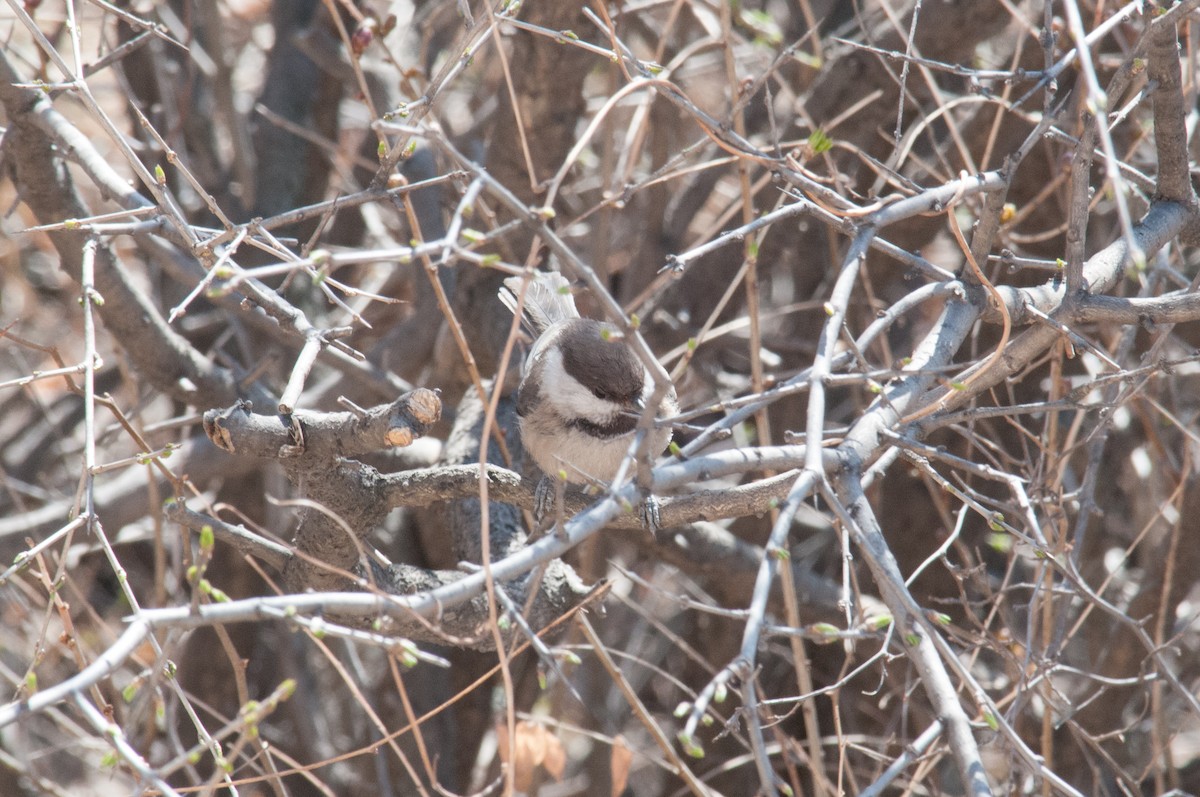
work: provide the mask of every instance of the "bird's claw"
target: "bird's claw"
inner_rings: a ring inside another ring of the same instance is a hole
[[[661,523],[661,513],[659,501],[653,495],[647,495],[638,507],[638,511],[642,524],[643,528],[650,532],[653,536],[657,537],[662,528]]]
[[[545,533],[550,524],[546,521],[563,520],[564,500],[564,486],[562,482],[544,474],[539,480],[535,488],[533,514],[536,527],[536,538]]]
[[[533,515],[539,534],[544,533],[550,524],[546,521],[561,517],[563,505],[565,484],[558,480],[544,474],[539,480],[535,488],[534,497]],[[642,527],[656,537],[662,529],[660,501],[652,495],[647,495],[634,509],[639,517]]]
[[[539,480],[535,488],[533,513],[535,521],[540,525],[545,518],[551,514],[554,509],[556,494],[557,490],[554,481],[548,476],[543,475]]]

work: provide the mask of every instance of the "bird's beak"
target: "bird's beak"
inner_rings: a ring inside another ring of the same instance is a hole
[[[640,412],[644,411],[646,407],[645,399],[640,396],[633,400],[633,405],[636,410]]]

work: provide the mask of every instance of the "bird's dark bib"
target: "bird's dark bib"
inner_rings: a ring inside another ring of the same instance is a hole
[[[602,439],[610,439],[630,433],[636,428],[638,420],[635,415],[619,415],[610,422],[602,424],[593,422],[582,418],[574,418],[566,420],[567,425],[594,437]]]

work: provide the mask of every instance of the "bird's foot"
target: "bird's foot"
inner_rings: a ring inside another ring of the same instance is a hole
[[[626,503],[627,510],[636,513],[641,523],[643,529],[647,531],[657,539],[659,533],[662,529],[660,503],[654,496],[648,495],[634,507]]]
[[[533,513],[538,536],[544,533],[552,522],[561,529],[564,511],[564,482],[544,474],[539,480],[535,488]]]
[[[536,536],[541,536],[553,525],[558,529],[562,528],[565,521],[565,493],[568,485],[562,480],[544,474],[539,480],[535,488],[533,514],[536,527]],[[637,514],[643,528],[656,538],[662,530],[660,501],[652,495],[648,495],[636,505],[627,507]],[[585,488],[585,494],[595,488]]]
[[[661,519],[661,508],[658,499],[651,495],[647,495],[638,508],[643,527],[657,538],[658,534],[662,530]]]

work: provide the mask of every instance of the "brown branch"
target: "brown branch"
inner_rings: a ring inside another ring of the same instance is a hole
[[[408,446],[441,417],[441,402],[436,391],[417,389],[400,397],[394,402],[357,413],[297,410],[288,415],[263,415],[252,412],[252,404],[243,403],[221,410],[209,410],[204,417],[205,434],[221,449],[236,455],[323,463],[338,457],[351,457],[393,447]]]
[[[725,489],[700,490],[683,495],[658,498],[662,527],[669,528],[704,521],[766,514],[784,497],[796,475],[795,470],[766,479]],[[380,486],[390,507],[415,507],[479,496],[479,467],[474,465],[458,465],[408,471],[384,475]],[[534,482],[500,466],[488,465],[486,472],[489,496],[494,501],[530,510],[534,508]],[[594,504],[594,498],[571,490],[563,498],[568,518]],[[643,523],[631,506],[631,511],[612,520],[607,526],[622,529],[642,529]]]
[[[1066,235],[1065,262],[1066,293],[1070,296],[1086,290],[1083,271],[1090,200],[1090,178],[1095,137],[1095,119],[1091,113],[1084,111],[1080,117],[1081,134],[1075,149],[1069,180],[1070,188]]]
[[[1197,203],[1190,177],[1188,148],[1183,90],[1179,54],[1179,45],[1176,24],[1154,24],[1151,31],[1149,50],[1148,78],[1158,84],[1153,95],[1153,113],[1154,135],[1158,166],[1157,193],[1160,198],[1178,202],[1192,208]]]
[[[1073,322],[1101,322],[1123,324],[1157,325],[1192,322],[1200,320],[1200,294],[1191,293],[1154,297],[1138,297],[1130,298],[1107,296],[1092,296],[1073,304],[1065,315]]]
[[[345,456],[395,446],[408,446],[440,417],[441,404],[435,392],[419,389],[383,406],[358,414],[297,412],[285,417],[256,415],[244,403],[227,410],[211,411],[204,416],[205,433],[223,450],[240,455],[277,458],[291,481],[302,491],[305,501],[293,542],[300,555],[287,561],[284,573],[286,585],[294,591],[346,589],[351,571],[367,565],[362,541],[381,524],[389,509],[379,496],[380,474],[376,469]]]

